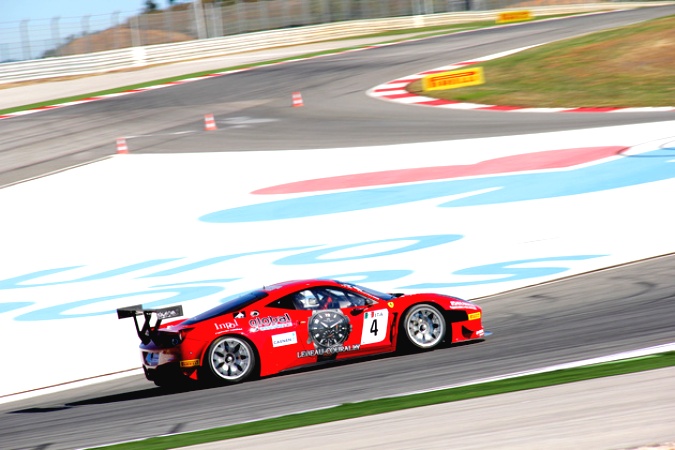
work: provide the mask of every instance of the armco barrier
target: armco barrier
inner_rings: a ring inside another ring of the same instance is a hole
[[[499,11],[465,12],[341,22],[290,29],[275,30],[232,36],[122,49],[79,55],[0,64],[0,84],[31,80],[102,73],[109,71],[118,70],[211,57],[285,46],[303,44],[356,36],[391,30],[412,29],[429,26],[450,25],[486,20],[495,20]],[[549,15],[612,9],[624,9],[654,5],[654,3],[600,3],[576,5],[561,5],[531,8],[537,15]]]

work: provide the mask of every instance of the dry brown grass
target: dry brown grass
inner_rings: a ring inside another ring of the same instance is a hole
[[[528,107],[602,107],[675,106],[675,17],[667,17],[624,28],[590,35],[536,48],[510,56],[481,64],[485,71],[486,84],[479,86],[440,91],[423,92],[421,82],[413,83],[408,90],[422,95],[453,100],[479,103]]]
[[[132,30],[126,26],[118,26],[120,27],[111,28],[100,32],[75,39],[67,44],[56,49],[55,53],[60,56],[72,55],[104,51],[131,47],[133,43]],[[138,31],[138,38],[143,45],[150,45],[177,42],[185,41],[194,39],[194,37],[184,33],[154,29]]]

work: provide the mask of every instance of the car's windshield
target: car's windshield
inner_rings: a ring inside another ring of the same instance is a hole
[[[354,284],[350,283],[344,283],[345,285],[353,287],[357,290],[362,291],[370,295],[385,301],[391,300],[397,297],[390,294],[381,292],[373,289]]]
[[[266,297],[269,295],[266,291],[260,290],[254,290],[226,300],[225,302],[205,312],[191,318],[182,323],[187,324],[192,324],[216,317],[227,313],[239,311],[249,305],[249,304]]]

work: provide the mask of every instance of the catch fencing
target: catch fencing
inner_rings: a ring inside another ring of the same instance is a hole
[[[216,2],[200,1],[175,4],[169,9],[148,11],[138,14],[131,12],[117,12],[107,15],[55,18],[40,20],[25,20],[18,22],[3,22],[0,14],[0,62],[11,62],[98,52],[125,48],[212,38],[269,30],[291,28],[347,21],[436,14],[465,11],[484,11],[512,7],[524,7],[596,2],[587,0],[348,0],[220,0]]]

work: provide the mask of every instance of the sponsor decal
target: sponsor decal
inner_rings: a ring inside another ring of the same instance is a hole
[[[246,317],[246,313],[242,311],[234,313],[234,318],[237,319],[242,319]]]
[[[318,348],[315,350],[310,350],[297,352],[297,358],[312,357],[330,355],[338,353],[357,351],[361,348],[359,344],[354,344],[356,345],[341,346],[325,348]]]
[[[387,304],[390,308],[394,308],[394,302],[388,302]]]
[[[481,318],[481,313],[479,312],[474,312],[476,313],[472,313],[468,314],[468,320],[476,320]]]
[[[256,317],[259,316],[259,312],[257,311],[253,311],[250,313],[252,317]]]
[[[283,328],[292,326],[292,322],[289,314],[287,312],[285,315],[279,316],[255,317],[249,321],[250,328],[260,331],[269,330],[279,328]]]
[[[346,341],[352,329],[348,317],[338,310],[328,310],[324,311],[317,311],[313,313],[308,326],[308,330],[310,338],[314,343],[315,347],[332,348],[340,346]]]
[[[239,328],[238,322],[237,324],[236,320],[232,322],[214,323],[215,329],[218,331],[225,331],[237,329]]]
[[[296,332],[289,332],[281,334],[272,336],[272,343],[273,347],[278,347],[295,344],[297,343],[297,337]]]
[[[365,319],[370,319],[380,317],[386,317],[388,314],[386,310],[376,310],[378,311],[367,312],[363,315]]]
[[[180,367],[183,368],[187,368],[192,367],[199,366],[199,359],[193,359],[191,360],[186,360],[180,361]]]
[[[178,307],[165,309],[166,310],[154,311],[158,319],[163,320],[169,318],[178,317],[182,315],[182,309],[179,305]]]
[[[361,341],[362,345],[382,342],[385,338],[387,334],[388,310],[384,309],[370,312],[365,312],[364,317]]]
[[[484,329],[479,329],[476,333],[477,336],[480,337],[484,336],[485,332],[484,333]]]
[[[496,20],[496,23],[505,23],[530,20],[534,17],[531,11],[527,10],[522,10],[518,11],[510,11],[499,13]]]
[[[463,69],[444,72],[425,76],[422,80],[423,85],[423,89],[428,91],[450,89],[483,84],[485,83],[484,73],[482,67],[472,67]]]
[[[477,309],[477,306],[469,302],[458,301],[456,300],[451,300],[449,305],[449,309]]]

